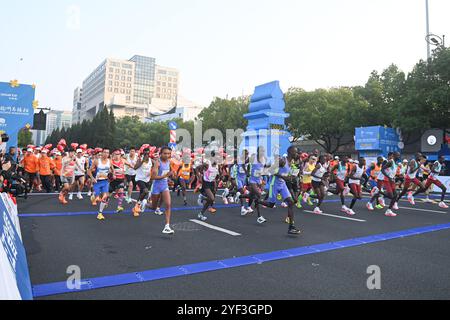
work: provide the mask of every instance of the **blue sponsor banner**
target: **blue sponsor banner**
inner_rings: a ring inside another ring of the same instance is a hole
[[[0,202],[0,274],[5,282],[5,287],[0,288],[0,297],[7,299],[12,299],[33,300],[32,291],[29,274],[25,249],[18,231],[15,227],[19,227],[12,216],[12,211],[5,203],[5,198],[3,193]],[[17,297],[13,292],[18,292],[21,297]]]
[[[395,129],[378,126],[373,127],[355,128],[355,146],[356,150],[362,153],[367,152],[375,152],[379,155],[383,155],[385,156],[390,152],[401,151],[399,147],[400,138]]]
[[[34,86],[29,85],[0,82],[0,132],[9,134],[10,139],[6,147],[17,146],[18,142],[18,132],[27,126],[33,127],[34,112],[33,103],[35,99],[35,90]]]

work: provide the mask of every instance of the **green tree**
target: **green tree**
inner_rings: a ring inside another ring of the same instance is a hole
[[[18,136],[18,147],[23,148],[27,146],[28,145],[32,144],[32,134],[30,130],[26,129],[23,129],[19,131]]]

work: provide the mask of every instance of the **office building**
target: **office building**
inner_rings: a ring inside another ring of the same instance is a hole
[[[73,113],[70,111],[66,111],[52,110],[46,114],[46,131],[40,131],[32,130],[33,140],[34,145],[44,145],[46,140],[48,136],[52,134],[54,130],[58,129],[62,130],[63,128],[67,129],[72,126],[72,121]]]

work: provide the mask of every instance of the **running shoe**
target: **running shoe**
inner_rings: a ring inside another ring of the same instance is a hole
[[[204,196],[201,194],[199,194],[198,198],[197,203],[199,206],[203,206],[203,204]]]
[[[241,210],[241,216],[245,216],[249,213],[248,210],[247,211],[245,207],[242,207]]]
[[[72,201],[73,199],[73,195],[71,192],[69,195],[69,200]]]
[[[228,202],[230,203],[234,203],[235,202],[233,197],[228,197]]]
[[[123,212],[124,210],[125,209],[121,206],[118,206],[116,212],[117,213],[119,214]]]
[[[286,208],[289,206],[284,202],[282,202],[281,205],[281,207]]]
[[[395,213],[390,209],[388,209],[385,214],[385,216],[390,217],[395,217],[398,215]]]
[[[351,209],[350,208],[347,212],[346,211],[347,215],[354,216],[356,213]]]
[[[379,204],[374,207],[379,210],[385,209],[383,208],[385,207],[380,204]]]
[[[124,200],[129,204],[131,204],[132,200],[132,198],[130,197],[128,197]]]
[[[163,213],[160,208],[157,208],[154,213],[156,214],[154,215],[159,215],[159,216],[163,215]]]
[[[350,209],[344,205],[343,207],[342,205],[341,212],[347,213]]]
[[[77,196],[78,201],[79,200],[83,200],[83,197],[81,193],[78,193]]]
[[[254,210],[250,207],[246,207],[245,209],[247,210],[247,214],[250,214],[254,212]]]
[[[436,202],[428,197],[422,200],[424,201],[422,202],[427,203],[434,203]]]
[[[301,231],[294,226],[295,225],[290,225],[288,230],[288,234],[293,235],[297,235],[301,234]]]
[[[368,202],[366,205],[366,208],[370,211],[374,211],[374,207],[373,207],[372,203]]]
[[[215,214],[217,211],[218,210],[212,207],[211,206],[208,210],[208,212],[212,213],[210,214]]]
[[[350,193],[350,189],[347,185],[344,189],[343,194],[345,196],[346,196]]]
[[[164,234],[173,234],[175,233],[173,229],[171,229],[170,225],[166,225],[163,231],[161,232]]]
[[[307,204],[310,206],[313,206],[314,204],[311,199],[312,198],[308,198],[307,200]]]
[[[92,193],[92,192],[90,189],[87,194],[88,197],[91,197]]]
[[[443,209],[447,209],[450,207],[444,203],[446,202],[444,202],[443,201],[439,203],[439,207]]]
[[[206,221],[207,219],[208,218],[201,213],[198,214],[198,219],[202,221]]]
[[[386,202],[385,204],[384,198],[379,198],[379,204],[382,206],[384,207],[382,208],[386,207]]]
[[[393,208],[395,210],[399,210],[398,203],[396,203],[398,202],[394,203]]]
[[[259,224],[262,224],[268,221],[262,216],[258,218],[257,221]]]
[[[415,200],[411,192],[409,195],[408,193],[408,201],[411,205],[415,205]]]
[[[222,198],[222,199],[225,205],[228,205],[229,203],[227,198],[225,197]]]
[[[303,208],[302,207],[301,201],[299,201],[296,203],[296,207],[299,209]]]
[[[239,203],[241,194],[238,192],[237,192],[234,201],[235,199],[235,203]]]
[[[320,209],[319,207],[316,207],[313,212],[316,214],[322,214],[323,213]]]
[[[134,217],[138,217],[140,216],[141,208],[141,207],[138,203],[133,209],[133,215]]]
[[[303,195],[302,200],[304,203],[307,202],[308,198],[309,200],[309,195],[306,191]]]
[[[101,221],[104,220],[105,220],[105,218],[103,214],[102,213],[98,213],[97,219]]]

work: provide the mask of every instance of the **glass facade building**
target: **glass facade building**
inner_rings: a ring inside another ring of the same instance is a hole
[[[133,104],[146,104],[150,105],[151,103],[154,92],[155,71],[156,59],[154,58],[136,55],[129,60],[135,62],[135,72],[134,87]]]

